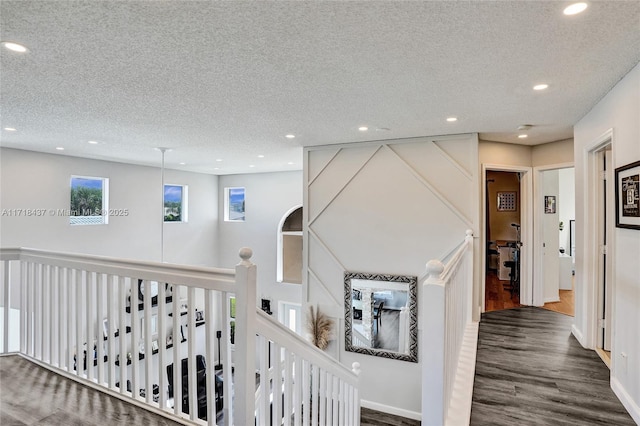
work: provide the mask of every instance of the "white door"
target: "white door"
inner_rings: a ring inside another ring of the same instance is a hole
[[[614,214],[614,185],[612,159],[610,146],[599,153],[599,160],[600,168],[599,172],[598,203],[599,207],[598,218],[598,238],[600,251],[598,265],[598,341],[597,346],[607,351],[611,351],[611,318],[613,281],[612,280],[612,261],[613,255],[611,251],[612,245],[608,244],[613,232]]]
[[[543,234],[542,245],[542,250],[543,256],[542,263],[544,282],[544,303],[559,301],[559,201],[559,174],[558,170],[549,170],[542,173],[542,181],[543,203],[538,207],[543,210],[542,219]]]

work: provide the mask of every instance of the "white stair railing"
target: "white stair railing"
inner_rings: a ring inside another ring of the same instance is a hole
[[[475,366],[475,339],[477,339],[477,323],[472,321],[473,263],[473,235],[471,230],[467,230],[465,239],[445,266],[440,260],[430,260],[427,264],[427,278],[424,284],[423,299],[424,313],[424,325],[422,339],[422,351],[424,355],[422,389],[422,425],[460,425],[469,423],[472,391],[473,373]],[[467,346],[473,346],[471,356],[467,355]]]
[[[360,403],[358,387],[359,363],[355,362],[350,370],[260,310],[258,310],[256,319],[258,380],[258,389],[256,393],[255,415],[257,425],[309,425],[313,426],[348,425],[360,425]]]
[[[205,268],[26,249],[4,249],[0,250],[0,353],[17,353],[57,373],[185,424],[254,424],[254,416],[260,416],[258,424],[315,424],[329,415],[332,421],[319,424],[358,425],[360,417],[357,376],[256,308],[256,266],[250,262],[251,249],[240,250],[241,261],[235,269]],[[235,322],[235,349],[232,356],[230,321]],[[230,300],[234,297],[236,313],[232,321]],[[320,395],[317,391],[320,383],[325,383]],[[261,396],[256,405],[257,385]],[[261,374],[256,384],[256,367]],[[203,379],[207,394],[202,396]]]

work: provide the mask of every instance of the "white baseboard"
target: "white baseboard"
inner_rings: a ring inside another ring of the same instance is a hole
[[[611,387],[614,392],[630,415],[635,422],[640,425],[640,406],[634,402],[630,395],[626,391],[619,381],[613,377],[611,379]]]
[[[362,407],[382,412],[415,420],[421,420],[421,413],[390,406],[371,401],[361,400],[361,405]]]
[[[575,324],[573,324],[571,329],[574,336],[578,341],[584,348],[588,348],[587,347],[585,344],[583,336],[581,332],[577,328]]]
[[[558,298],[545,298],[544,301],[544,303],[551,303],[560,302],[560,299]]]

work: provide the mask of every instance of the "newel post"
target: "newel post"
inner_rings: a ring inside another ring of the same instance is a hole
[[[256,318],[256,265],[251,262],[252,250],[246,247],[239,250],[239,255],[242,260],[236,267],[236,306],[235,355],[233,417],[234,425],[252,425],[255,421],[255,396]]]
[[[445,283],[440,277],[444,269],[443,263],[438,260],[430,260],[427,264],[427,278],[424,283],[423,296],[424,327],[420,341],[423,361],[422,382],[422,425],[443,425],[445,412],[444,403],[445,357]]]

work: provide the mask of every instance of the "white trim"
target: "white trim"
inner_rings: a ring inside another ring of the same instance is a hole
[[[362,399],[361,402],[361,407],[362,407],[382,412],[415,420],[421,420],[421,413],[407,410],[375,402]]]
[[[571,331],[574,336],[582,346],[586,348],[586,346],[584,342],[584,338],[581,332],[576,326],[575,324],[572,324]]]
[[[627,393],[625,389],[619,381],[614,377],[612,377],[610,382],[611,388],[632,418],[637,424],[640,424],[640,406],[634,402],[632,397]]]
[[[533,229],[534,233],[533,242],[533,282],[532,305],[537,306],[541,306],[545,303],[558,301],[557,299],[549,300],[544,297],[544,282],[543,265],[544,259],[542,243],[543,241],[543,214],[541,206],[543,206],[544,196],[541,183],[542,179],[542,172],[553,170],[557,170],[576,167],[574,162],[565,162],[556,164],[533,167],[533,188],[534,192],[533,199]]]
[[[522,173],[520,184],[521,203],[520,207],[521,215],[521,258],[520,303],[527,306],[532,304],[532,290],[533,275],[532,271],[533,255],[533,217],[532,213],[533,199],[533,190],[532,167],[482,163],[481,168],[481,207],[480,205],[482,223],[481,227],[480,244],[481,282],[480,311],[485,312],[486,270],[486,244],[487,240],[486,231],[486,177],[487,171],[497,171],[518,172]]]
[[[598,173],[597,160],[597,153],[610,145],[613,155],[613,129],[609,129],[583,148],[583,160],[584,166],[583,170],[584,194],[583,206],[584,218],[581,230],[576,230],[576,235],[581,235],[584,240],[581,246],[583,251],[582,255],[583,263],[582,273],[583,303],[583,315],[580,319],[585,329],[581,331],[585,339],[581,342],[586,348],[595,349],[597,341],[598,327],[598,310],[597,306],[598,294],[598,286],[597,282],[599,254],[598,237],[597,208],[598,204],[597,189]]]

